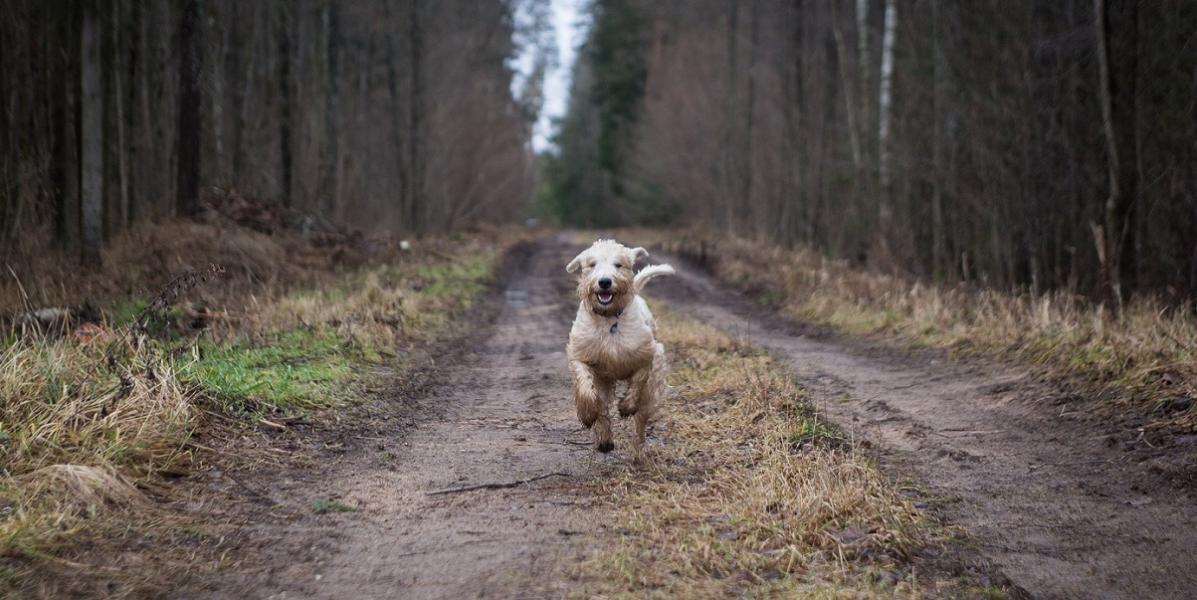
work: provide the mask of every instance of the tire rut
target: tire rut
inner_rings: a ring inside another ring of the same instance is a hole
[[[964,364],[938,358],[932,359],[816,331],[768,314],[681,261],[671,260],[680,275],[658,290],[674,307],[769,350],[792,368],[822,412],[848,432],[880,444],[879,458],[891,477],[914,475],[941,515],[969,530],[974,544],[1018,586],[1041,598],[1191,598],[1196,587],[1197,504],[1185,489],[1143,484],[1145,467],[1107,444],[1104,435],[1083,423],[1061,418],[1043,401],[1055,392],[1009,365]]]

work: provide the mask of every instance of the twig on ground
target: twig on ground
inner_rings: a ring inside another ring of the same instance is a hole
[[[425,492],[429,496],[464,492],[485,489],[502,489],[513,488],[525,484],[557,476],[567,477],[571,474],[560,472],[554,472],[547,474],[510,482],[488,483],[474,485],[454,488],[447,488]]]

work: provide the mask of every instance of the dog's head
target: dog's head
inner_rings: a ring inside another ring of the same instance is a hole
[[[633,284],[635,260],[649,255],[643,247],[629,248],[613,240],[597,240],[592,246],[575,257],[566,267],[567,272],[578,276],[577,292],[580,299],[595,313],[604,316],[616,316],[632,301],[634,295]]]

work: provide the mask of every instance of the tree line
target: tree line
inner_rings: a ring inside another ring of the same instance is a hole
[[[410,234],[449,230],[483,220],[509,218],[529,198],[536,175],[528,144],[535,110],[512,96],[513,5],[507,0],[174,0],[0,0],[0,144],[0,250],[47,241],[97,261],[104,241],[138,221],[193,215],[200,210],[206,194],[230,190],[271,200],[317,217]]]
[[[1030,290],[1065,289],[1116,302],[1139,290],[1177,297],[1197,297],[1197,87],[1197,3],[1175,0],[1040,0],[957,2],[942,0],[594,0],[589,36],[579,54],[569,112],[560,126],[555,153],[546,157],[539,206],[567,223],[598,225],[689,221],[735,235],[815,248],[834,256],[935,280],[963,281]]]

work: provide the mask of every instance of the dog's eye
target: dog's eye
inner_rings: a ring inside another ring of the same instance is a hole
[[[596,266],[597,263],[594,261],[592,261],[588,263],[588,268],[592,268]]]
[[[614,266],[616,269],[620,269],[622,268],[622,264],[620,263],[615,263]]]

